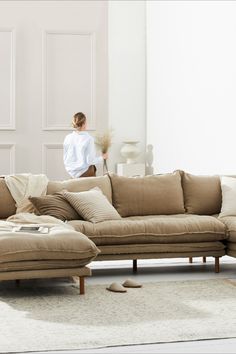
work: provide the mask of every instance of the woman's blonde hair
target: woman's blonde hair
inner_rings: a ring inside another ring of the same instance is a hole
[[[72,124],[73,128],[77,129],[82,127],[85,123],[86,121],[86,117],[84,113],[80,112],[76,113],[73,117]]]

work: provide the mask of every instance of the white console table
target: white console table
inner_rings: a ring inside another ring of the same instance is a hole
[[[123,163],[118,163],[117,166],[117,174],[121,176],[131,177],[134,176],[144,176],[145,174],[145,164],[143,163],[129,163],[131,164]]]

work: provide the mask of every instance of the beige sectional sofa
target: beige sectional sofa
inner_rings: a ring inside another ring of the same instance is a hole
[[[75,220],[68,222],[77,230],[88,236],[97,246],[101,252],[95,260],[116,260],[129,259],[133,260],[133,267],[136,271],[138,259],[167,258],[187,257],[185,258],[215,256],[215,271],[219,272],[219,258],[227,253],[225,242],[228,237],[227,229],[225,223],[218,219],[215,214],[220,211],[221,205],[220,177],[193,176],[180,171],[171,174],[159,175],[134,178],[128,178],[111,174],[107,179],[106,194],[111,189],[109,196],[118,212],[122,215],[122,220],[114,220],[93,224],[87,221]]]
[[[29,268],[24,266],[23,260],[17,260],[17,268],[12,268],[16,259],[5,261],[0,252],[0,279],[15,279],[37,277],[65,276],[78,275],[82,272],[81,278],[89,273],[84,266],[92,260],[121,260],[128,259],[133,260],[133,270],[137,271],[137,260],[142,259],[172,258],[183,257],[191,259],[195,257],[206,257],[210,256],[215,258],[215,271],[219,273],[219,259],[226,254],[236,258],[236,217],[229,217],[219,218],[221,207],[221,185],[219,176],[196,176],[180,171],[169,174],[127,178],[112,174],[99,177],[82,178],[63,181],[49,181],[47,194],[52,194],[64,190],[72,192],[78,192],[88,190],[94,187],[99,187],[121,216],[121,220],[108,220],[97,223],[93,223],[83,220],[72,220],[67,223],[74,228],[78,237],[82,237],[83,241],[89,247],[90,255],[86,254],[79,267],[77,256],[70,256],[67,247],[64,258],[62,251],[59,259],[51,253],[52,258],[50,267],[50,244],[46,259],[42,259],[38,252],[33,259],[28,259]],[[15,213],[15,204],[5,184],[4,179],[0,179],[0,219],[5,219]],[[5,249],[3,238],[0,238],[0,250]],[[70,242],[70,238],[63,237],[63,243]],[[77,244],[77,250],[81,247]]]

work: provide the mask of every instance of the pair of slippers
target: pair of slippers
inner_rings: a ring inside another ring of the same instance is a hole
[[[117,282],[112,283],[109,287],[105,288],[109,291],[114,292],[123,293],[127,292],[126,288],[141,288],[142,286],[143,285],[131,279],[127,279],[123,284],[115,283]]]

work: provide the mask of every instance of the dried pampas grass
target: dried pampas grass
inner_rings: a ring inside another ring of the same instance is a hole
[[[96,134],[95,138],[95,142],[103,154],[107,153],[112,143],[112,139],[113,133],[112,135],[112,130],[109,130],[102,134]],[[103,165],[103,173],[108,172],[108,169],[107,162],[104,158]]]
[[[98,145],[102,153],[107,153],[112,143],[112,132],[110,129],[103,134],[97,134],[96,137],[96,141],[95,139],[96,145]]]

